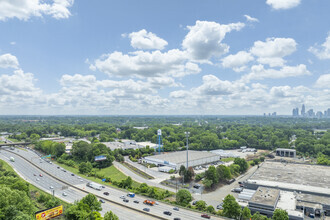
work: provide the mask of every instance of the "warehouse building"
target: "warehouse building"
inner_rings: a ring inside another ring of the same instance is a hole
[[[154,164],[158,166],[164,166],[177,170],[179,169],[182,164],[186,167],[187,155],[187,151],[179,151],[177,152],[163,153],[158,155],[150,156],[146,157],[142,159],[142,162],[150,164]],[[188,153],[188,165],[189,167],[193,167],[216,162],[220,160],[220,156],[216,154],[208,152],[200,151],[195,151],[189,150]]]
[[[286,209],[291,216],[298,216],[297,211],[303,212],[307,215],[313,215],[317,216],[326,215],[330,216],[330,189],[329,185],[330,179],[330,166],[325,166],[305,164],[289,163],[273,162],[267,161],[262,164],[250,177],[244,184],[244,187],[250,190],[258,190],[264,188],[278,190],[280,191],[280,199],[277,204],[276,208]],[[264,213],[270,210],[261,205],[253,203],[252,197],[249,202],[251,201],[252,207],[257,207],[264,210]],[[259,194],[255,193],[254,196]]]

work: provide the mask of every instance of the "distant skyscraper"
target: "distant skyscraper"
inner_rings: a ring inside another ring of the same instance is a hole
[[[305,116],[305,105],[303,103],[301,111],[301,116]]]
[[[298,107],[297,107],[293,109],[292,112],[292,116],[296,117],[299,116],[299,111]]]

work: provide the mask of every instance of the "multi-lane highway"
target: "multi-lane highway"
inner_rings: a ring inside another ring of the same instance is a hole
[[[126,192],[106,186],[100,191],[95,190],[86,186],[86,183],[90,181],[83,178],[72,174],[57,165],[48,163],[40,158],[36,153],[30,150],[22,150],[18,149],[12,150],[6,148],[0,151],[0,158],[9,161],[10,156],[15,158],[15,162],[9,162],[24,179],[42,189],[51,193],[54,188],[55,192],[55,196],[56,196],[66,201],[71,202],[78,200],[85,196],[89,192],[94,194],[100,198],[104,198],[106,202],[101,205],[103,209],[102,214],[110,210],[114,212],[120,219],[172,219],[177,218],[182,219],[203,219],[200,213],[194,212],[189,210],[181,209],[178,211],[173,210],[174,206],[172,206],[159,202],[159,205],[152,206],[152,207],[144,205],[143,202],[147,198],[140,196],[135,196],[135,198],[127,198],[129,202],[124,202],[120,197],[127,194]],[[147,213],[143,213],[142,209],[147,207],[151,210]],[[164,214],[164,211],[169,211],[173,214],[170,216]],[[104,195],[103,192],[109,192],[109,196]],[[68,189],[62,189],[64,186],[69,186]],[[140,202],[138,203],[133,203],[134,199]],[[212,216],[212,219],[221,219],[216,217]],[[67,195],[63,195],[64,192]]]

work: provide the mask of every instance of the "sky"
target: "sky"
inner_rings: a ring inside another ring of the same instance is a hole
[[[0,115],[260,115],[264,113],[275,112],[279,115],[291,115],[293,108],[305,105],[307,110],[313,108],[315,112],[330,109],[330,0],[324,0],[165,0],[122,0],[118,1],[100,0],[0,0]]]

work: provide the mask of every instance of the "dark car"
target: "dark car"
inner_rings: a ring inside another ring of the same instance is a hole
[[[195,204],[199,201],[197,200],[195,201],[193,201],[192,205],[197,205]]]
[[[173,210],[179,211],[179,208],[178,207],[174,207]]]
[[[169,211],[164,211],[163,214],[171,216],[173,214]]]
[[[71,176],[75,176],[72,172]]]
[[[105,203],[105,201],[101,199],[99,200],[101,203]]]
[[[206,214],[202,214],[201,217],[209,219],[212,218],[210,216]]]
[[[217,209],[218,209],[222,210],[223,208],[223,202],[221,203],[218,205],[217,204]]]
[[[60,169],[59,165],[57,168]]]
[[[32,175],[36,176],[36,174],[34,174]]]
[[[196,184],[192,187],[198,189],[202,186],[200,184]]]
[[[149,212],[150,210],[150,208],[144,208],[143,211]]]
[[[123,199],[123,203],[124,202],[128,203],[130,201],[127,199]]]
[[[173,219],[175,220],[180,220],[182,219],[177,217],[175,218]]]
[[[138,200],[134,200],[134,204],[135,203],[139,204],[139,201]]]
[[[109,194],[109,192],[104,192],[103,194],[108,196]]]

